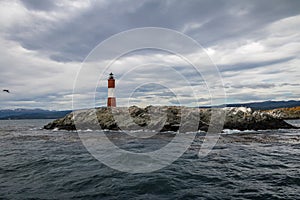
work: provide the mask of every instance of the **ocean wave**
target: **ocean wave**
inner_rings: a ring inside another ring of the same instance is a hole
[[[245,130],[241,131],[243,130],[231,129],[224,129],[222,133],[220,134],[231,134],[246,133],[256,132],[258,131],[250,130]]]

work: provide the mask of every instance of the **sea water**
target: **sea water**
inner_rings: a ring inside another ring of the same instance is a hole
[[[300,187],[300,131],[296,129],[287,130],[245,131],[234,131],[226,130],[222,133],[219,141],[207,157],[199,158],[197,148],[190,148],[175,162],[157,171],[150,173],[131,174],[114,170],[103,164],[92,156],[83,145],[76,131],[43,130],[41,127],[49,122],[49,120],[9,120],[0,122],[0,199],[292,199],[299,199]],[[126,151],[151,151],[154,146],[158,147],[167,140],[159,137],[143,144],[138,140],[127,141],[123,139],[120,143]],[[201,141],[196,138],[193,144],[195,146],[201,146]],[[296,125],[300,124],[299,120],[289,121]],[[196,136],[200,138],[204,135],[200,133]],[[86,130],[89,134],[94,131]]]

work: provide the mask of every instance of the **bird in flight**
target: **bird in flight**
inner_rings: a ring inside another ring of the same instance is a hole
[[[10,92],[8,89],[3,89],[3,92],[11,93]]]

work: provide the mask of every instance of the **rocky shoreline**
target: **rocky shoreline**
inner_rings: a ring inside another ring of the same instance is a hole
[[[119,130],[140,130],[142,129],[162,132],[167,131],[180,131],[184,132],[201,130],[202,131],[208,131],[212,113],[212,109],[191,108],[175,106],[149,106],[145,108],[141,108],[134,106],[127,108],[102,108],[82,110],[75,111],[44,126],[45,129],[59,129],[66,130],[87,129],[98,130],[96,129]],[[281,129],[287,129],[298,128],[286,123],[281,117],[274,117],[271,113],[263,111],[254,111],[249,108],[242,107],[236,108],[219,108],[220,111],[224,112],[225,119],[223,129],[252,130]]]
[[[298,107],[286,108],[281,108],[270,110],[262,111],[264,112],[271,115],[276,118],[281,119],[300,119],[300,106],[296,106]]]

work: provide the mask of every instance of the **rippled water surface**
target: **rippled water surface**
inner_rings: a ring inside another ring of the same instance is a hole
[[[193,148],[201,145],[201,134],[199,134],[192,147],[179,159],[172,164],[156,172],[144,174],[132,174],[116,171],[102,164],[91,155],[82,144],[76,132],[41,130],[42,126],[50,120],[22,120],[12,121],[0,121],[0,199],[300,199],[300,131],[295,129],[289,130],[250,131],[242,132],[226,130],[222,135],[219,142],[207,157],[199,159],[197,155],[197,148]],[[141,144],[138,140],[122,141],[123,147],[127,150],[137,151],[137,149],[156,147],[167,141],[160,137],[149,141],[150,145]],[[299,125],[299,119],[290,122]]]

